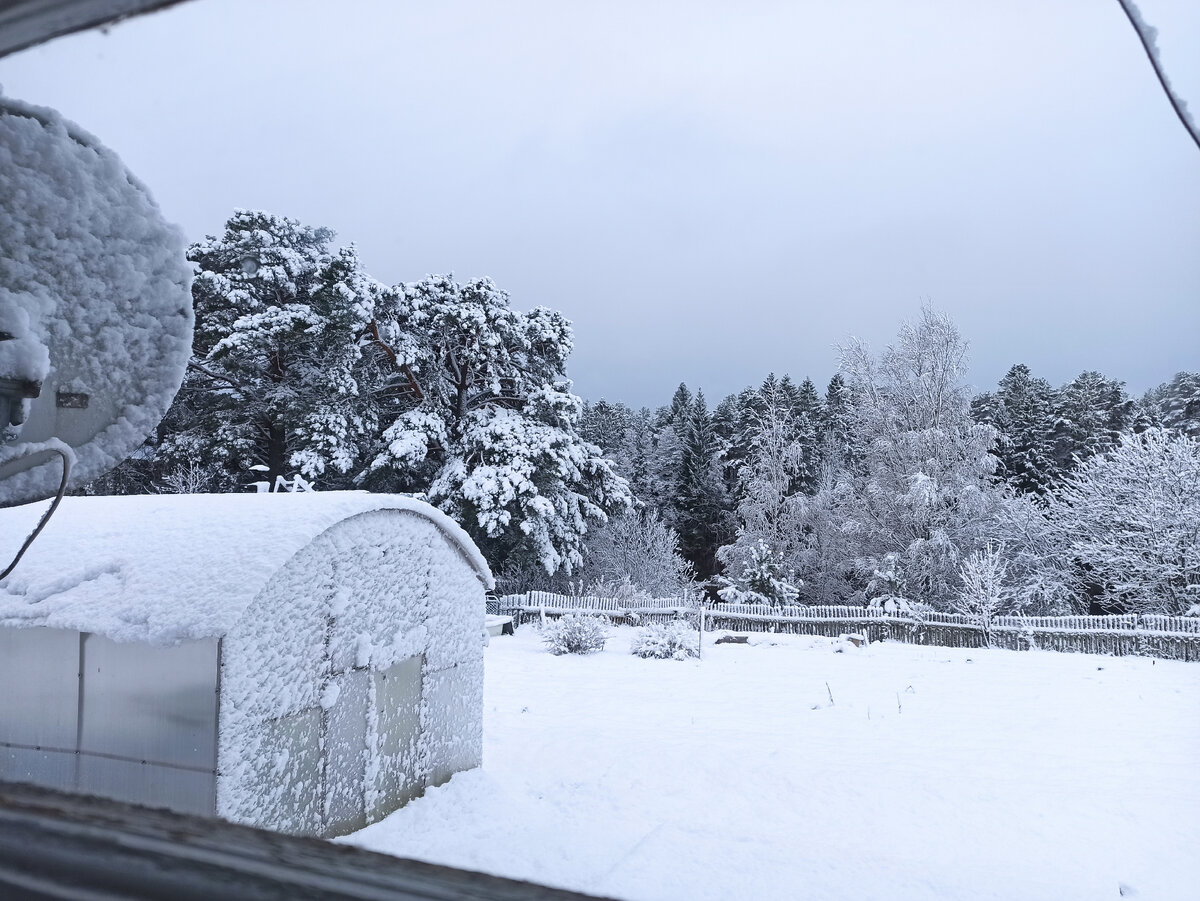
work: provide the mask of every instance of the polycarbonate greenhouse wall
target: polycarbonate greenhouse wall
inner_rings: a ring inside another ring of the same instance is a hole
[[[17,781],[201,815],[218,814],[221,641],[205,638],[170,647],[115,642],[95,634],[47,628],[0,629],[0,725],[0,781]],[[331,676],[333,702],[263,723],[254,770],[260,822],[295,834],[342,835],[373,822],[459,771],[479,765],[476,749],[455,739],[471,732],[473,697],[466,669],[457,666],[425,675],[424,655],[402,660],[383,672],[355,666]],[[414,765],[414,750],[432,746],[437,748],[424,767]],[[423,703],[438,714],[422,722]]]
[[[209,638],[164,648],[141,643],[119,643],[94,634],[47,628],[0,628],[0,759],[0,780],[21,781],[199,814],[215,815],[219,700],[219,639]]]

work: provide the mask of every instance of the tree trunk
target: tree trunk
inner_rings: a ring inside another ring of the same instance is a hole
[[[287,448],[286,443],[286,434],[282,425],[273,421],[266,424],[268,433],[267,464],[269,468],[267,478],[273,486],[277,477],[286,477],[285,469]]]

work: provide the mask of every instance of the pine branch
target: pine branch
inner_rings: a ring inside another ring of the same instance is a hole
[[[200,372],[215,380],[223,382],[227,384],[240,394],[245,395],[245,388],[230,377],[214,371],[193,358],[188,363],[188,369]]]
[[[396,367],[405,375],[413,392],[420,402],[424,400],[424,394],[416,378],[408,364],[400,362],[394,350],[381,339],[376,320],[372,319],[367,328],[373,339],[391,360]]]

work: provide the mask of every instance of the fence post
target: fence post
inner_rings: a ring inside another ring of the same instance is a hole
[[[698,652],[698,659],[702,659],[703,635],[704,631],[705,605],[702,601],[699,610]]]

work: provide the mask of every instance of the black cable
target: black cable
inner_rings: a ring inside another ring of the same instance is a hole
[[[20,459],[48,451],[58,454],[63,460],[63,471],[60,486],[50,506],[43,515],[35,528],[27,537],[11,563],[0,574],[0,580],[6,578],[15,568],[32,543],[44,528],[64,497],[68,482],[71,466],[71,455],[66,451],[57,447],[38,447],[12,459]]]

